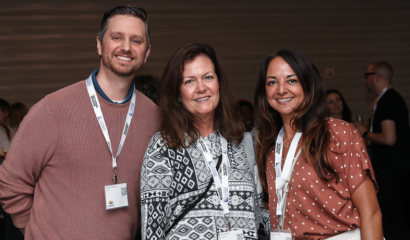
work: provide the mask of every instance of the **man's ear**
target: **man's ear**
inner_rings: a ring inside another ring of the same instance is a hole
[[[377,83],[381,81],[382,80],[380,74],[376,74],[374,77],[374,83]]]
[[[149,45],[146,51],[145,56],[144,62],[145,64],[150,53],[151,45]]]
[[[99,38],[99,36],[97,36],[96,39],[97,45],[97,49],[99,56],[102,56],[102,44]]]

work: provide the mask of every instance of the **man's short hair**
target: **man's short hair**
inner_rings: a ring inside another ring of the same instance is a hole
[[[393,69],[391,65],[388,62],[384,61],[380,61],[372,64],[372,69],[378,71],[381,76],[382,74],[382,78],[386,79],[389,83],[391,82],[393,75]]]
[[[102,45],[104,35],[107,30],[108,25],[109,21],[113,16],[118,15],[129,15],[134,16],[140,19],[144,22],[146,33],[147,44],[147,48],[149,47],[150,43],[150,31],[147,21],[148,23],[148,16],[145,10],[144,9],[137,6],[128,5],[126,6],[118,6],[111,9],[106,12],[103,17],[101,24],[101,28],[98,34],[99,39]]]

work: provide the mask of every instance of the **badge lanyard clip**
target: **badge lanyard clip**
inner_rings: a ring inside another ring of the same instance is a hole
[[[115,168],[113,169],[114,173],[114,176],[112,178],[115,185],[117,182],[117,168]]]
[[[224,214],[226,222],[227,227],[229,230],[230,232],[231,230],[231,225],[229,219],[229,214]]]

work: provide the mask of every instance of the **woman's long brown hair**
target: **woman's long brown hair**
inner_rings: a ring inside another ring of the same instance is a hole
[[[266,163],[266,155],[268,151],[276,142],[276,138],[283,125],[283,122],[278,112],[268,104],[266,93],[266,74],[269,63],[276,57],[282,57],[290,66],[297,76],[302,86],[304,94],[304,100],[300,106],[295,110],[295,114],[291,120],[293,130],[301,131],[303,136],[302,143],[302,153],[313,167],[321,179],[328,180],[336,179],[338,181],[339,177],[332,167],[328,154],[330,137],[328,126],[326,119],[325,94],[324,89],[319,72],[313,63],[301,53],[292,49],[283,49],[270,55],[263,61],[260,71],[255,93],[255,113],[256,119],[255,124],[258,130],[257,138],[258,144],[256,151],[256,155],[259,175],[260,180],[265,191],[267,192]]]
[[[199,129],[197,129],[199,121],[189,112],[188,112],[178,100],[180,96],[179,88],[182,83],[182,77],[185,64],[193,60],[197,57],[201,55],[209,57],[214,66],[216,74],[218,78],[220,100],[215,110],[214,123],[215,128],[228,142],[238,144],[242,141],[244,129],[234,95],[224,74],[215,53],[214,49],[209,44],[193,43],[182,47],[175,52],[168,61],[161,80],[158,95],[158,100],[160,111],[160,132],[165,144],[167,147],[178,148],[187,147],[195,143],[199,136]]]

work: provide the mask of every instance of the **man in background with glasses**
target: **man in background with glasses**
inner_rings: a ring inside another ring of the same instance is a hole
[[[410,212],[406,198],[408,186],[410,182],[410,139],[409,114],[407,106],[401,95],[391,87],[391,83],[393,74],[393,69],[389,63],[385,62],[375,62],[368,67],[364,75],[365,84],[367,91],[377,94],[377,98],[372,109],[373,114],[369,130],[357,122],[354,125],[363,137],[371,141],[371,150],[372,162],[379,187],[378,198],[383,217],[383,232],[386,239],[407,239],[408,235],[406,229],[409,224]]]

